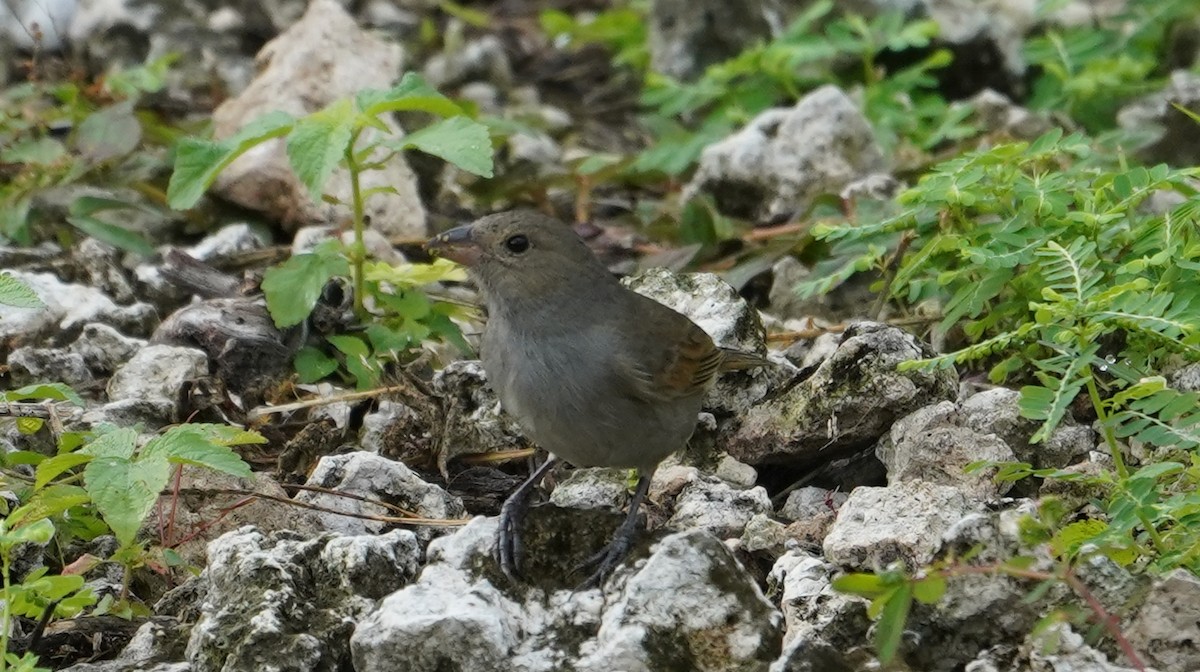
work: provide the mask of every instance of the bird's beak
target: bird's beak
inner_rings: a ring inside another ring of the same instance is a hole
[[[457,227],[436,236],[428,241],[425,245],[425,249],[436,255],[447,258],[469,267],[478,263],[483,249],[472,237],[472,228],[468,225]]]

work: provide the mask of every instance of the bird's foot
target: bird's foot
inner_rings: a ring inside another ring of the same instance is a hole
[[[513,497],[506,501],[503,505],[500,512],[495,556],[504,575],[513,580],[518,580],[524,553],[524,548],[521,538],[521,528],[528,506],[528,499]]]
[[[611,542],[576,568],[575,573],[591,568],[595,568],[587,579],[577,586],[576,590],[583,590],[598,587],[610,576],[626,557],[631,549],[636,538],[637,528],[626,521],[618,529]]]

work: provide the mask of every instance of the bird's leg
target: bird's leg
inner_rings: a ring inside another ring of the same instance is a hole
[[[632,547],[638,531],[638,513],[640,505],[647,495],[654,470],[645,473],[639,469],[639,478],[625,518],[617,529],[611,542],[585,562],[581,568],[596,565],[596,569],[588,579],[578,587],[582,589],[599,586],[615,569],[628,553]]]
[[[523,557],[523,546],[521,542],[521,525],[528,507],[530,495],[533,489],[558,460],[552,455],[531,474],[505,501],[500,512],[497,544],[495,555],[503,573],[511,579],[516,580]]]

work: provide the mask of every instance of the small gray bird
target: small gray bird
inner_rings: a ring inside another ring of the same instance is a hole
[[[489,313],[480,348],[482,363],[503,407],[514,416],[529,438],[553,455],[507,499],[501,510],[497,554],[503,573],[514,578],[522,560],[520,525],[532,490],[554,463],[556,456],[580,467],[636,468],[639,478],[627,515],[610,544],[591,558],[597,569],[584,585],[597,585],[612,572],[631,547],[636,534],[637,513],[658,463],[684,446],[694,432],[703,398],[720,371],[748,368],[766,363],[761,356],[718,348],[702,329],[683,315],[623,286],[569,227],[556,220],[531,211],[515,211],[488,216],[435,237],[426,245],[431,251],[465,265],[483,293]]]

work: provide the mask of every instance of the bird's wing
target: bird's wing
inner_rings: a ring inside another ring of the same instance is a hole
[[[684,316],[652,300],[641,297],[645,300],[638,307],[645,318],[639,322],[637,333],[615,359],[616,373],[633,395],[648,401],[667,401],[701,394],[710,387],[720,370],[724,354],[704,331]]]

